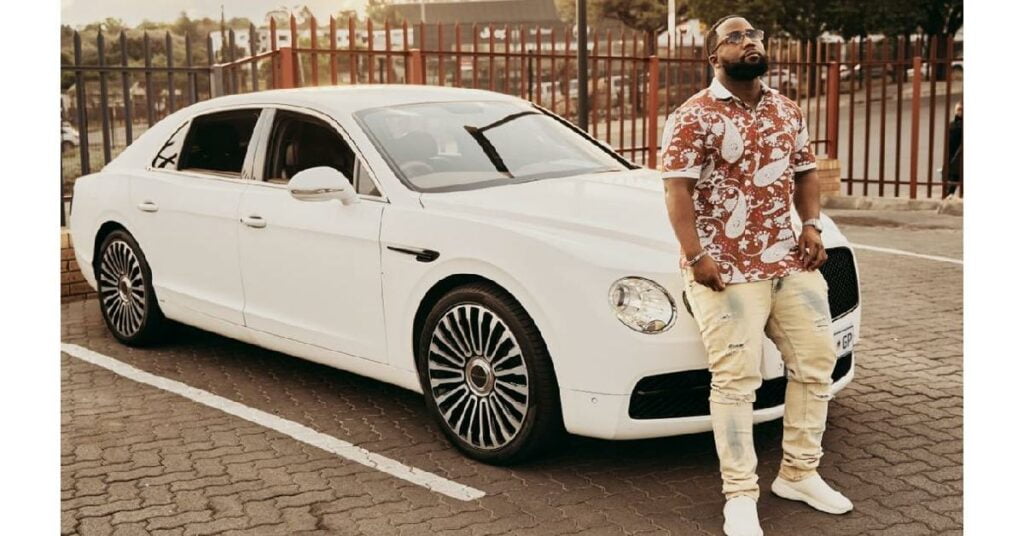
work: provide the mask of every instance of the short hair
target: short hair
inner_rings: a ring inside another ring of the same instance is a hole
[[[717,29],[725,22],[734,18],[746,18],[741,15],[735,14],[731,14],[723,17],[714,23],[708,31],[705,37],[704,46],[707,51],[707,56],[710,56],[717,46],[718,40]]]

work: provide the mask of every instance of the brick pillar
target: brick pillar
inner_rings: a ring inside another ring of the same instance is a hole
[[[822,158],[817,159],[817,171],[820,187],[821,197],[825,197],[841,195],[840,186],[840,173],[841,175],[840,163],[839,159]]]
[[[61,301],[65,302],[97,297],[95,293],[85,280],[75,259],[70,234],[66,229],[61,229]]]

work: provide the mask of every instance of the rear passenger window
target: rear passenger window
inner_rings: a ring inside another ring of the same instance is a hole
[[[177,169],[178,162],[185,136],[188,131],[188,121],[178,128],[164,144],[150,165],[154,168],[159,169],[169,168],[170,169]]]
[[[216,172],[240,176],[248,146],[260,113],[258,109],[251,110],[236,110],[205,115],[194,118],[183,148],[178,169],[183,170],[190,169]]]

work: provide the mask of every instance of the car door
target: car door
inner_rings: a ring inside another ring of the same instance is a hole
[[[239,325],[243,323],[243,300],[238,253],[238,206],[248,181],[247,164],[254,156],[250,141],[261,112],[259,108],[223,110],[202,114],[181,125],[155,156],[145,172],[132,180],[131,189],[132,204],[136,209],[134,223],[152,272],[155,291],[161,301]]]
[[[386,362],[384,312],[382,301],[379,235],[381,219],[386,202],[346,137],[332,118],[306,110],[282,108],[268,110],[267,128],[262,132],[255,167],[257,179],[243,194],[239,213],[242,221],[239,238],[242,279],[245,293],[245,326],[267,333],[378,362]],[[347,205],[335,200],[326,202],[301,201],[291,196],[286,182],[302,169],[327,165],[340,171],[351,181],[355,175],[359,202]]]

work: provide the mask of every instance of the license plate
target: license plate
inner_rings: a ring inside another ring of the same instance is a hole
[[[854,339],[854,335],[853,326],[849,326],[839,331],[834,333],[834,339],[837,356],[841,356],[844,355],[852,350]]]

